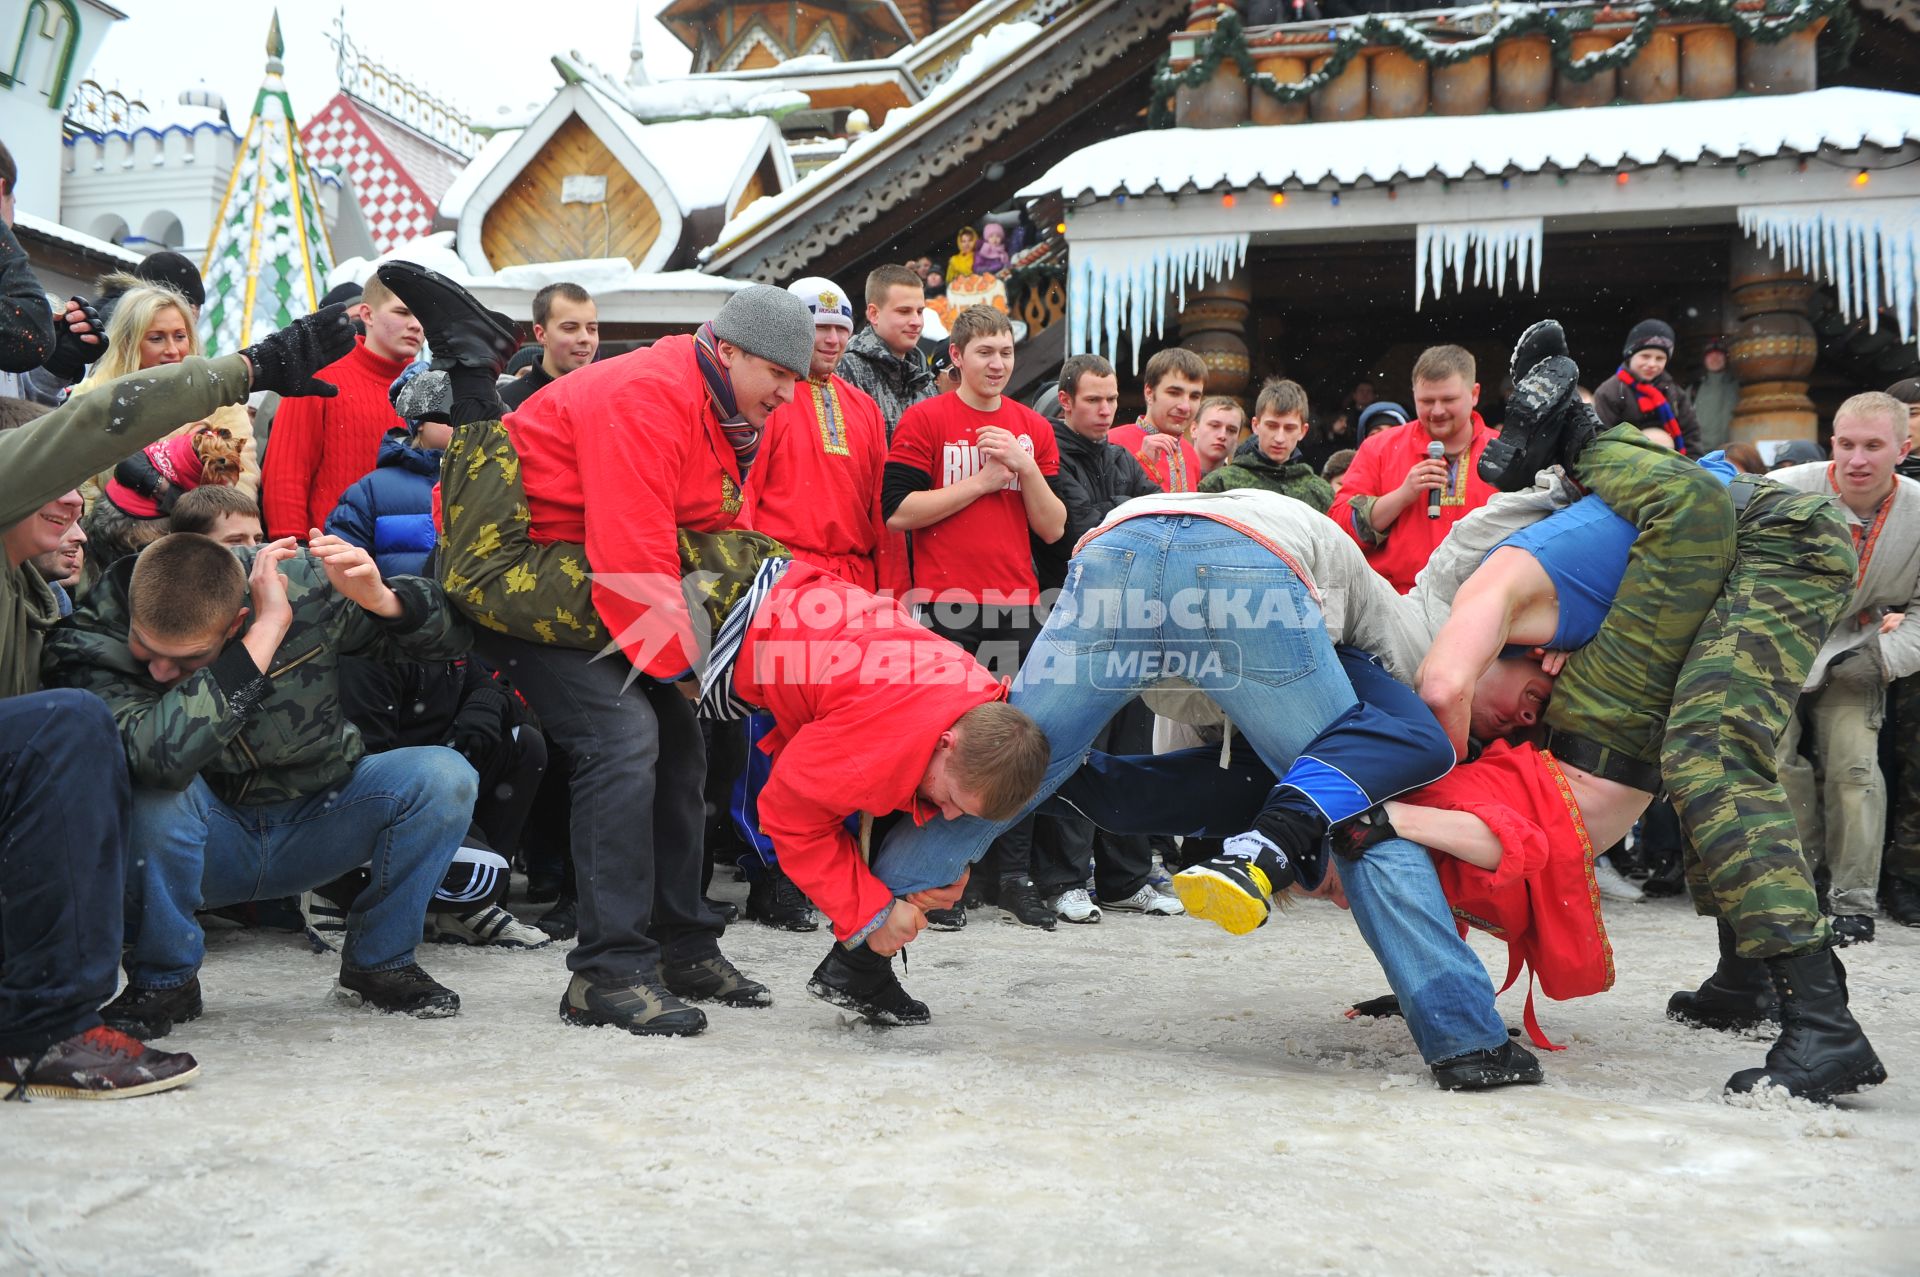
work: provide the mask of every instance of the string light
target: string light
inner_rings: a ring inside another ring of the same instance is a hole
[[[1503,190],[1510,190],[1512,185],[1510,177],[1505,177],[1503,176],[1501,180],[1501,186]]]
[[[1271,197],[1271,202],[1274,207],[1279,207],[1283,206],[1286,200],[1286,195],[1282,192],[1274,192]]]
[[[1341,195],[1338,191],[1332,193],[1331,198],[1331,202],[1333,206],[1338,207],[1341,202]]]
[[[1387,189],[1387,195],[1390,200],[1397,200],[1397,188],[1391,185]]]
[[[1623,171],[1616,174],[1616,184],[1620,186],[1625,186],[1629,184],[1630,178],[1629,173]]]
[[[1854,178],[1854,185],[1863,187],[1869,184],[1870,180],[1869,170],[1861,169]]]
[[[1065,221],[1063,220],[1056,225],[1056,231],[1058,234],[1065,235],[1068,229]]]
[[[1228,209],[1234,208],[1236,203],[1236,196],[1231,192],[1227,192],[1222,195],[1221,200],[1222,207]]]

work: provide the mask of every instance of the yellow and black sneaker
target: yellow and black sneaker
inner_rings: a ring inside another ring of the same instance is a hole
[[[1186,868],[1172,878],[1172,887],[1189,914],[1212,921],[1231,934],[1244,935],[1265,924],[1271,912],[1273,896],[1296,881],[1296,875],[1285,854],[1260,834],[1248,833],[1228,839],[1222,855]]]

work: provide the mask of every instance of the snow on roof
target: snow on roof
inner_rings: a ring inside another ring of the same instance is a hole
[[[728,204],[770,146],[780,146],[779,127],[762,116],[678,120],[664,123],[641,123],[591,84],[583,86],[587,92],[599,98],[608,115],[668,184],[683,214]]]
[[[735,116],[768,116],[808,107],[808,95],[796,90],[775,88],[734,80],[682,79],[626,88],[624,94],[629,111],[641,120],[656,121]]]
[[[1845,151],[1871,145],[1892,149],[1920,139],[1920,95],[1856,88],[1827,88],[1806,93],[1461,117],[1423,117],[1205,130],[1181,129],[1143,131],[1102,141],[1071,155],[1018,193],[1025,200],[1057,194],[1068,201],[1124,194],[1299,184],[1310,187],[1330,179],[1345,185],[1443,177],[1577,169],[1586,164],[1607,168],[1814,153],[1827,146]]]
[[[14,224],[17,229],[22,229],[46,239],[133,265],[143,260],[142,255],[105,240],[74,230],[53,220],[16,210]]]
[[[948,78],[919,102],[889,111],[882,126],[854,140],[842,155],[812,172],[780,194],[759,198],[728,221],[706,256],[768,222],[774,220],[869,157],[875,156],[923,122],[936,116],[948,101],[1039,37],[1043,29],[1033,22],[1008,22],[980,34]],[[895,56],[903,59],[911,49]]]
[[[516,128],[495,133],[487,139],[479,151],[448,187],[440,202],[439,213],[442,218],[457,221],[463,213],[465,205],[481,182],[497,167],[524,130]]]

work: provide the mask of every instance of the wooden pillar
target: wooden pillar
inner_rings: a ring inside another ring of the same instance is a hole
[[[1680,91],[1680,63],[1678,38],[1670,32],[1656,29],[1638,54],[1619,70],[1619,95],[1626,101],[1637,104],[1668,102],[1677,99]]]
[[[1247,122],[1249,115],[1249,93],[1254,91],[1241,76],[1237,64],[1223,58],[1210,79],[1197,87],[1181,86],[1176,96],[1175,121],[1179,127],[1208,128],[1228,128]]]
[[[1492,91],[1492,56],[1484,54],[1450,66],[1431,68],[1431,97],[1433,114],[1446,116],[1473,115],[1483,114],[1489,109]]]
[[[1554,77],[1550,40],[1544,35],[1526,35],[1499,42],[1493,50],[1495,107],[1502,112],[1538,111],[1546,107],[1551,99]]]
[[[1309,119],[1309,110],[1307,100],[1290,103],[1281,103],[1256,86],[1249,85],[1250,121],[1256,125],[1272,125],[1302,123]],[[1286,56],[1262,56],[1256,60],[1256,69],[1269,75],[1282,84],[1295,84],[1307,78],[1307,64],[1305,58]]]
[[[1584,81],[1577,81],[1566,75],[1555,74],[1555,100],[1561,107],[1572,108],[1605,106],[1616,98],[1616,69],[1606,69],[1596,73]],[[1612,48],[1623,34],[1586,32],[1572,36],[1570,54],[1577,58]]]
[[[1357,54],[1348,64],[1340,75],[1309,96],[1311,118],[1317,121],[1352,120],[1364,118],[1368,115],[1368,58],[1363,54]],[[1325,56],[1313,59],[1313,69],[1316,73],[1330,60]]]
[[[1428,65],[1399,48],[1384,48],[1372,51],[1367,57],[1369,114],[1370,118],[1404,118],[1426,114],[1430,98]]]
[[[1180,345],[1200,355],[1207,365],[1206,393],[1242,397],[1250,382],[1250,352],[1245,333],[1252,300],[1251,272],[1243,271],[1188,294],[1188,301],[1178,318]]]
[[[1748,93],[1783,94],[1809,91],[1817,87],[1817,66],[1816,39],[1825,22],[1824,18],[1772,45],[1753,40],[1741,40],[1739,57],[1741,86]]]
[[[1730,27],[1712,26],[1688,31],[1681,39],[1680,78],[1682,96],[1691,100],[1708,100],[1729,97],[1738,85],[1738,41]]]
[[[1730,341],[1729,360],[1742,384],[1729,437],[1731,441],[1815,439],[1818,419],[1807,388],[1818,357],[1819,343],[1809,314],[1816,283],[1803,273],[1787,269],[1743,235],[1734,246],[1730,300],[1739,321]]]

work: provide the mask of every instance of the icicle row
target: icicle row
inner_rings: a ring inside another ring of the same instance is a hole
[[[1219,236],[1074,241],[1070,250],[1068,315],[1070,351],[1094,350],[1118,365],[1122,330],[1130,332],[1133,367],[1140,366],[1140,347],[1150,325],[1155,336],[1164,335],[1169,296],[1176,293],[1175,310],[1184,308],[1189,287],[1197,289],[1233,273],[1246,262],[1250,235],[1242,233]]]
[[[1920,323],[1920,200],[1869,200],[1850,207],[1815,205],[1746,206],[1738,209],[1740,228],[1762,249],[1779,257],[1787,268],[1824,276],[1836,289],[1839,312],[1850,321],[1866,319],[1870,331],[1877,331],[1881,308],[1892,309],[1903,341],[1915,341]]]
[[[1416,235],[1416,311],[1422,307],[1429,280],[1436,300],[1442,295],[1447,270],[1453,271],[1456,293],[1467,287],[1467,264],[1470,253],[1474,256],[1473,282],[1477,286],[1493,286],[1502,297],[1507,282],[1508,260],[1512,259],[1516,287],[1525,287],[1530,273],[1533,291],[1539,291],[1543,250],[1543,219],[1521,218],[1472,223],[1420,224]]]

